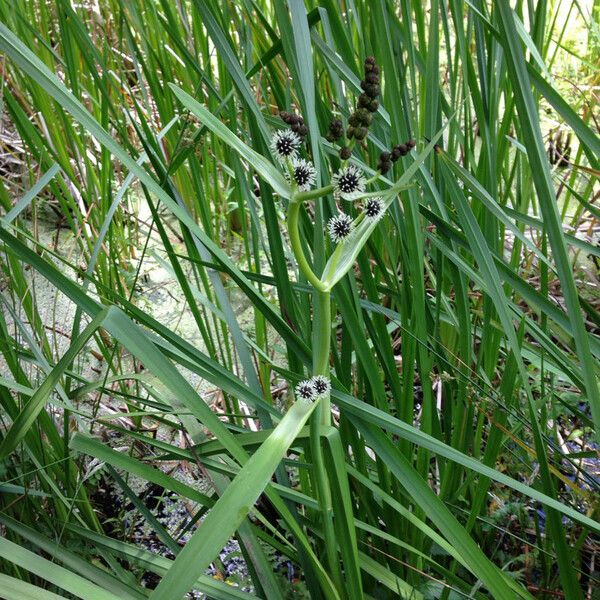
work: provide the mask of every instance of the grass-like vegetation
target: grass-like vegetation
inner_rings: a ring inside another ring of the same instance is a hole
[[[193,589],[209,598],[420,599],[592,598],[598,592],[600,371],[598,244],[600,153],[598,98],[600,49],[599,2],[545,1],[275,0],[15,0],[0,3],[1,132],[0,137],[0,599],[181,600]],[[237,539],[246,576],[227,576],[222,549]],[[295,163],[272,140],[290,134]],[[167,500],[176,510],[167,523],[158,513]],[[344,173],[363,177],[359,184],[341,180]]]

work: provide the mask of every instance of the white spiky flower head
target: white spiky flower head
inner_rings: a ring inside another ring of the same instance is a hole
[[[385,212],[385,205],[383,199],[380,197],[372,197],[365,200],[363,206],[363,211],[365,218],[371,221],[376,221],[380,220],[383,216]]]
[[[342,199],[350,201],[357,199],[364,192],[366,184],[366,180],[361,169],[352,164],[350,164],[340,169],[332,178],[332,182],[334,187],[334,192],[337,191]]]
[[[351,216],[345,213],[341,213],[329,219],[327,226],[328,232],[332,241],[338,243],[346,239],[351,233],[353,229],[353,220]]]
[[[312,380],[304,380],[299,382],[295,389],[296,396],[301,399],[306,401],[310,401],[314,400],[317,394],[314,386]]]
[[[316,170],[312,163],[302,158],[293,158],[292,161],[291,176],[297,185],[299,191],[308,191],[314,184],[316,180]]]
[[[301,144],[301,138],[293,131],[289,129],[282,129],[275,132],[271,139],[271,148],[277,159],[281,163],[285,163],[287,159],[292,159],[296,158],[298,149]]]
[[[331,387],[330,379],[322,375],[318,375],[311,378],[312,383],[318,397],[326,396],[330,393]]]

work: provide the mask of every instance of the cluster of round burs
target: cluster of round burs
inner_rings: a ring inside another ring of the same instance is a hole
[[[327,229],[331,240],[335,243],[339,243],[345,241],[351,235],[354,230],[354,222],[351,216],[342,212],[329,219],[327,225]],[[365,199],[362,203],[362,212],[366,220],[373,223],[378,221],[384,216],[386,208],[385,204],[382,198],[378,196],[373,196]]]
[[[364,91],[364,95],[368,97],[371,101],[376,99],[380,93],[380,89],[379,68],[374,57],[369,55],[365,60],[364,65],[365,77],[361,82],[361,87]],[[377,106],[369,107],[370,112],[374,112],[377,110]],[[359,99],[359,106],[360,104],[360,97]]]
[[[339,119],[335,119],[330,123],[326,138],[327,140],[332,143],[342,138],[344,134],[343,122]]]
[[[379,106],[378,97],[381,91],[380,84],[380,70],[373,56],[368,56],[364,63],[364,77],[361,83],[362,92],[358,99],[356,108],[348,120],[348,127],[345,132],[342,120],[336,118],[331,121],[325,138],[332,143],[342,140],[355,140],[360,142],[366,139],[373,117]],[[315,167],[309,162],[299,157],[298,152],[304,138],[308,134],[303,118],[291,112],[282,111],[278,114],[290,129],[275,131],[271,144],[274,153],[280,163],[288,167],[287,177],[297,185],[300,192],[309,190],[316,180]],[[351,202],[362,199],[362,218],[374,222],[382,218],[387,207],[381,197],[364,197],[367,181],[362,170],[353,164],[344,164],[332,178],[335,200],[341,199]],[[353,231],[355,224],[353,218],[348,214],[341,212],[328,220],[327,229],[332,241],[337,244],[346,241]],[[406,154],[416,145],[412,139],[380,154],[377,165],[378,171],[383,174],[390,170],[393,163]],[[313,399],[315,378],[300,383],[296,389],[297,396],[306,399]],[[340,147],[339,156],[344,161],[348,160],[352,153],[351,144]]]
[[[405,156],[411,149],[415,147],[416,142],[413,138],[404,143],[398,144],[389,152],[385,151],[380,154],[377,165],[377,168],[383,175],[391,169],[393,163],[397,161],[401,156]]]
[[[377,98],[380,93],[380,71],[374,57],[370,56],[365,59],[364,68],[364,78],[361,82],[361,87],[363,91],[359,96],[356,109],[349,119],[345,138],[361,141],[366,138],[373,118],[372,113],[376,112],[379,105]],[[334,119],[330,124],[326,137],[329,142],[334,143],[344,137],[344,130],[342,120]],[[340,159],[347,160],[352,152],[349,146],[343,145],[340,150]]]
[[[305,124],[303,118],[293,113],[283,111],[278,114],[284,122],[289,125],[292,131],[302,138],[303,138],[308,134],[308,129]]]
[[[295,390],[296,396],[301,399],[307,401],[313,401],[328,395],[330,393],[331,387],[330,381],[326,376],[318,375],[306,380],[301,381],[296,387]]]
[[[365,59],[364,68],[364,78],[361,82],[361,89],[363,90],[358,99],[356,111],[350,117],[348,123],[347,138],[362,141],[367,137],[369,127],[372,121],[373,113],[377,111],[379,104],[377,100],[381,90],[380,85],[380,71],[374,57],[370,56]]]

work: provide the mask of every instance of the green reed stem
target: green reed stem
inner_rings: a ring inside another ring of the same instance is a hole
[[[288,231],[293,252],[301,272],[315,289],[313,296],[315,300],[315,328],[313,338],[313,375],[322,375],[329,378],[330,341],[331,337],[331,311],[330,292],[324,290],[324,284],[315,274],[308,263],[301,244],[298,223],[300,207],[304,200],[321,197],[331,191],[332,185],[312,191],[294,195],[289,206],[287,218]],[[337,554],[337,544],[333,519],[333,508],[331,492],[323,455],[321,440],[321,428],[331,426],[330,399],[328,395],[316,401],[321,404],[310,419],[310,447],[314,471],[314,481],[322,519],[326,555],[332,577],[337,587],[341,590],[343,581]]]
[[[313,466],[314,480],[322,521],[326,555],[330,573],[339,591],[343,589],[341,572],[337,554],[337,543],[333,519],[333,506],[329,481],[325,465],[321,440],[321,435],[323,427],[319,413],[315,410],[310,421],[310,447]],[[323,408],[324,398],[319,401]]]
[[[322,396],[318,401],[320,405],[311,418],[310,429],[310,445],[318,500],[322,517],[326,554],[333,578],[341,591],[342,580],[337,553],[337,544],[333,519],[333,506],[329,480],[324,460],[321,435],[324,428],[330,427],[331,419],[330,396]],[[313,346],[313,375],[323,375],[329,379],[330,373],[329,363],[331,332],[331,317],[330,292],[315,291],[314,296],[315,300]]]
[[[317,329],[313,340],[314,344],[313,351],[313,375],[322,375],[329,378],[330,374],[329,362],[330,356],[331,330],[331,309],[330,292],[325,292],[319,291],[315,293],[319,317],[317,323]],[[329,426],[331,422],[330,407],[330,398],[329,395],[320,400],[320,407],[321,423],[325,426]]]
[[[323,187],[312,190],[296,193],[292,200],[300,204],[305,201],[312,200],[323,197],[333,192],[333,185],[328,185]]]
[[[293,197],[288,210],[288,232],[292,249],[300,270],[313,287],[320,291],[324,291],[324,285],[312,270],[304,254],[301,244],[298,223],[301,202],[296,199],[302,194],[299,194],[295,197]]]

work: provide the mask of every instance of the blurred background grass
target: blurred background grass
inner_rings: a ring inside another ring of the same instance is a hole
[[[290,258],[281,203],[250,166],[179,104],[168,85],[174,83],[202,103],[246,143],[269,157],[268,140],[282,110],[297,110],[309,124],[312,157],[325,184],[337,166],[336,149],[322,137],[334,115],[346,121],[355,104],[365,56],[374,55],[382,68],[382,101],[366,146],[355,149],[354,160],[374,168],[379,152],[413,136],[421,150],[444,124],[443,159],[430,156],[411,190],[403,192],[358,258],[356,269],[334,289],[333,366],[340,390],[387,414],[386,435],[489,558],[537,598],[590,597],[597,584],[597,534],[532,500],[537,491],[592,518],[597,518],[598,462],[594,422],[598,422],[598,206],[598,107],[599,63],[598,2],[461,3],[456,0],[298,3],[129,0],[87,2],[16,0],[0,5],[0,19],[108,133],[203,230],[203,241],[80,121],[21,60],[3,37],[0,202],[3,208],[1,412],[7,432],[66,351],[73,349],[50,398],[2,460],[2,515],[5,536],[23,550],[5,546],[0,587],[8,598],[37,593],[14,582],[32,583],[45,593],[91,597],[83,581],[62,579],[67,571],[119,597],[141,597],[168,565],[135,555],[135,546],[155,538],[159,552],[172,559],[206,508],[189,489],[175,489],[176,522],[159,523],[147,498],[170,487],[140,466],[151,465],[211,495],[219,486],[213,479],[232,459],[190,454],[190,417],[174,401],[173,389],[110,330],[96,329],[89,341],[80,336],[91,315],[87,298],[119,307],[145,330],[237,437],[257,435],[288,406],[288,383],[302,376],[312,333],[310,297]],[[319,543],[322,523],[309,470],[310,454],[302,439],[278,474],[278,486],[317,555],[311,560],[288,522],[277,532],[254,520],[240,541],[246,573],[229,581],[269,599],[276,593],[334,598],[318,577],[322,563],[340,597],[496,597],[428,527],[439,528],[384,457],[385,440],[364,442],[370,426],[341,396],[333,409],[343,455],[332,460],[351,497],[363,591],[339,584],[352,575],[341,546],[338,567],[328,563]],[[302,238],[319,269],[329,249],[321,230],[336,206],[332,198],[302,214]],[[423,444],[427,435],[532,489],[530,497]],[[90,433],[136,462],[117,463],[114,454],[83,460],[68,447],[75,431]],[[230,597],[231,590],[203,580],[200,587],[210,597]],[[278,511],[264,498],[258,512],[274,523]],[[412,440],[394,430],[396,420],[417,429]],[[387,176],[394,181],[411,162],[407,157]],[[526,63],[532,87],[514,75]],[[29,552],[39,552],[46,562],[34,569]],[[273,582],[264,574],[274,562],[280,566]]]

